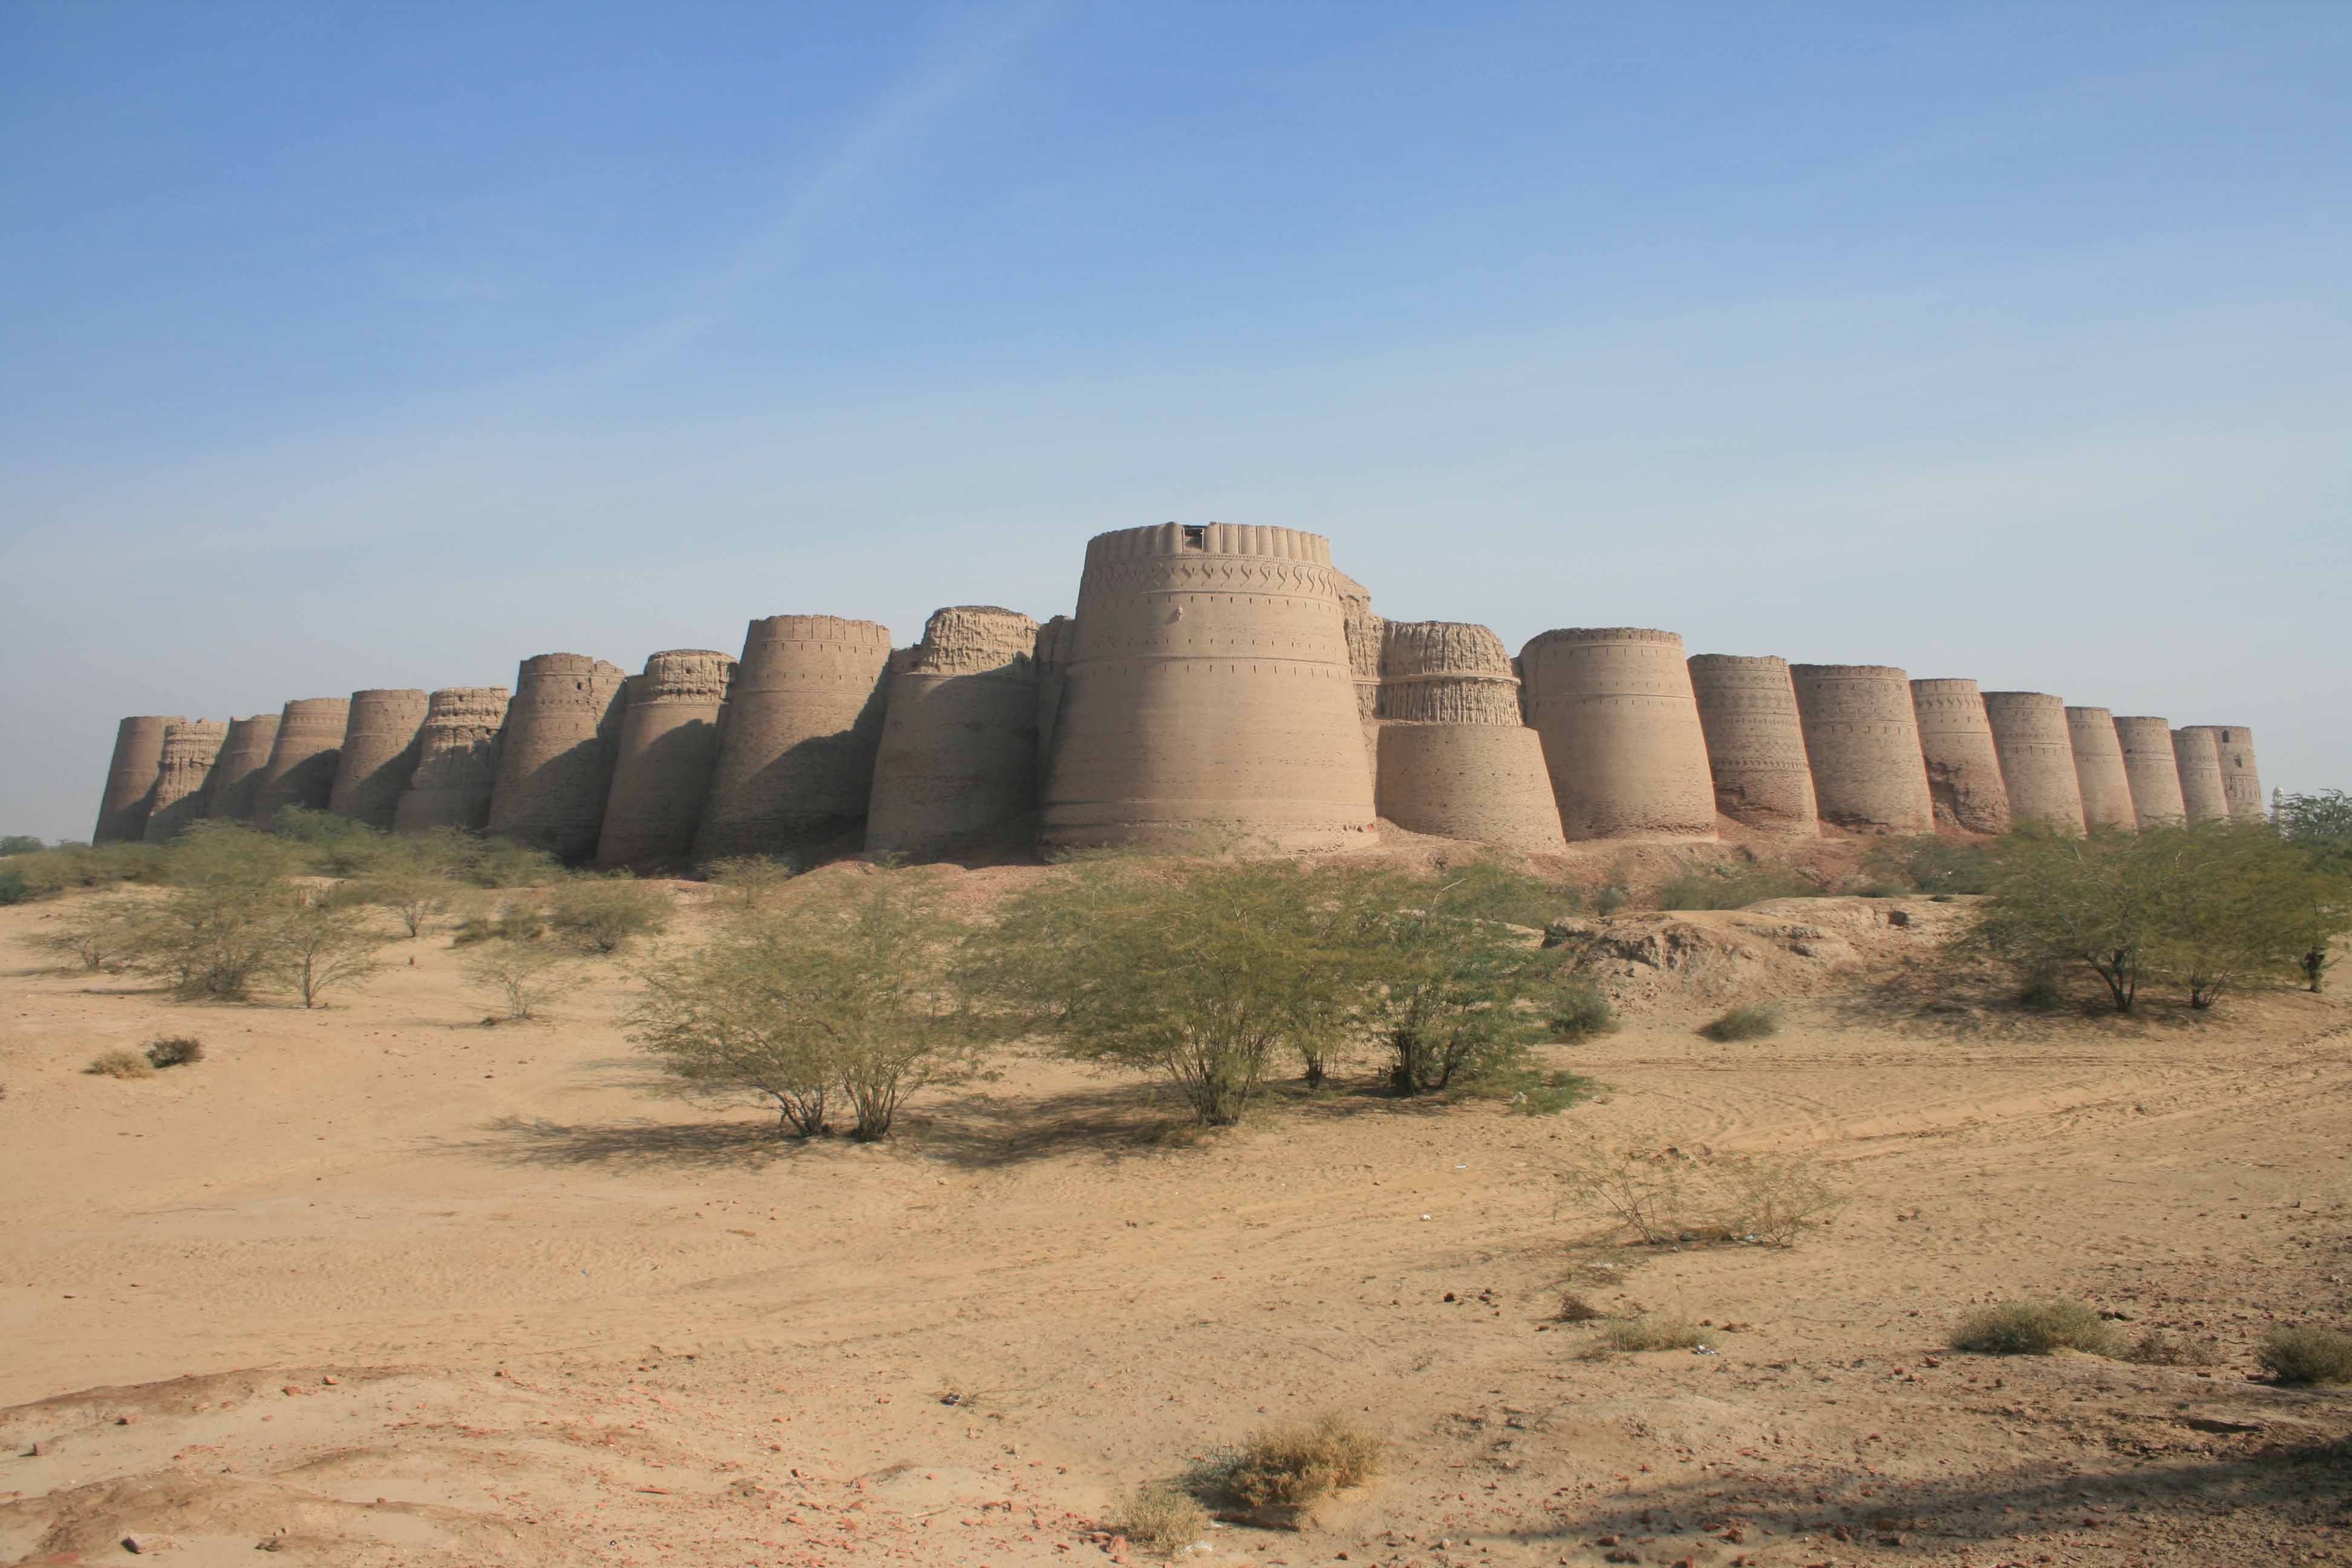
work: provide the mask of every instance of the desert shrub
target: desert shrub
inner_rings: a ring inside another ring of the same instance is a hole
[[[1355,983],[1350,951],[1336,933],[1336,888],[1328,873],[1292,864],[1151,860],[1115,856],[1079,858],[1006,906],[999,923],[969,937],[959,983],[988,1006],[987,1017],[1007,1036],[1039,1037],[1072,1059],[1164,1076],[1178,1089],[1201,1123],[1225,1126],[1240,1120],[1278,1055],[1329,1033]]]
[[[1709,1162],[1703,1167],[1715,1196],[1711,1223],[1731,1239],[1784,1247],[1792,1247],[1805,1227],[1821,1222],[1844,1204],[1844,1196],[1809,1163],[1789,1157],[1761,1155],[1734,1157]]]
[[[2292,1384],[2328,1384],[2352,1382],[2352,1334],[2317,1327],[2273,1329],[2256,1352],[2259,1363],[2279,1383]]]
[[[775,1106],[779,1133],[822,1134],[834,1093],[850,1102],[856,1138],[883,1138],[906,1098],[927,1086],[965,1076],[973,1065],[974,1030],[949,980],[961,928],[941,913],[929,883],[892,874],[822,890],[775,910],[742,911],[695,948],[652,964],[643,973],[646,994],[627,1016],[632,1040],[688,1086],[721,1096],[748,1096]]]
[[[2278,833],[2306,854],[2315,868],[2342,877],[2352,876],[2352,795],[2341,790],[2330,789],[2309,793],[2291,793],[2279,795],[2272,819]]]
[[[2186,988],[2191,1008],[2203,1009],[2231,986],[2288,979],[2303,973],[2304,956],[2352,925],[2352,879],[2315,866],[2308,846],[2289,841],[2262,824],[2206,823],[2146,828],[2126,857],[2130,872],[2153,885],[2158,901],[2155,922],[2145,945],[2148,967]]]
[[[1643,1243],[1655,1245],[1683,1239],[1692,1209],[1688,1190],[1693,1163],[1672,1152],[1657,1154],[1598,1152],[1566,1164],[1555,1173],[1568,1201],[1603,1210]]]
[[[284,910],[269,934],[263,968],[271,980],[296,993],[305,1008],[316,1007],[326,990],[361,984],[383,968],[378,953],[385,939],[369,926],[361,909],[319,897],[298,897]]]
[[[131,966],[166,979],[182,997],[243,1001],[268,967],[294,897],[279,878],[298,864],[297,847],[241,826],[203,821],[191,826],[172,847],[166,870],[170,885],[164,896],[142,901],[131,928]]]
[[[87,973],[125,968],[135,952],[142,906],[128,897],[103,897],[81,902],[61,912],[28,939],[34,946],[55,953]]]
[[[2063,1299],[2037,1303],[2004,1302],[1966,1316],[1949,1341],[1952,1350],[1993,1355],[2047,1354],[2060,1349],[2072,1349],[2096,1355],[2113,1357],[2120,1348],[2118,1332],[2090,1306]]]
[[[1692,1349],[1704,1343],[1704,1331],[1685,1318],[1646,1313],[1639,1317],[1609,1320],[1602,1327],[1601,1343],[1610,1350],[1627,1352],[1640,1352]]]
[[[44,841],[37,837],[26,835],[0,835],[0,858],[9,858],[38,852],[46,847]]]
[[[493,995],[501,1009],[499,1018],[518,1022],[530,1020],[568,984],[578,962],[569,952],[545,943],[496,937],[482,942],[461,968],[467,983]]]
[[[1473,1087],[1485,1098],[1505,1100],[1513,1114],[1549,1115],[1560,1113],[1589,1099],[1596,1086],[1592,1080],[1565,1070],[1519,1070],[1480,1080]]]
[[[453,947],[491,941],[530,942],[544,935],[548,928],[547,913],[536,901],[526,900],[509,900],[500,903],[491,913],[467,916],[452,931]]]
[[[1365,1483],[1377,1472],[1386,1445],[1338,1415],[1327,1415],[1308,1424],[1269,1428],[1252,1436],[1225,1458],[1217,1479],[1232,1496],[1251,1508],[1304,1509],[1336,1491]]]
[[[203,1059],[205,1053],[201,1041],[192,1036],[160,1037],[148,1043],[144,1049],[144,1058],[153,1068],[162,1069],[195,1063]]]
[[[1996,868],[1994,854],[1988,847],[1929,834],[1880,839],[1864,855],[1861,865],[1892,892],[1916,891],[1928,894],[1981,894],[1991,890]]]
[[[1439,875],[1449,908],[1466,917],[1540,930],[1564,912],[1573,911],[1581,902],[1576,892],[1488,858],[1441,868]]]
[[[1768,1037],[1778,1033],[1782,1023],[1782,1011],[1776,1003],[1738,1005],[1698,1030],[1703,1037],[1720,1043],[1732,1043]]]
[[[1162,1481],[1139,1487],[1119,1515],[1117,1529],[1138,1549],[1170,1557],[1197,1543],[1210,1528],[1210,1517],[1201,1503],[1181,1489]]]
[[[1568,1293],[1563,1296],[1554,1321],[1564,1323],[1576,1324],[1600,1321],[1607,1314],[1580,1293]]]
[[[464,878],[478,886],[493,889],[547,886],[562,881],[567,874],[561,861],[549,852],[503,838],[481,838],[474,841],[474,848],[464,863]]]
[[[667,929],[674,914],[674,902],[667,889],[641,884],[624,877],[570,881],[557,889],[551,901],[550,922],[553,929],[582,947],[599,952],[614,952],[636,937],[656,935]]]
[[[0,908],[27,902],[35,896],[30,884],[21,869],[0,863]]]
[[[1738,1243],[1792,1247],[1806,1227],[1822,1222],[1843,1205],[1846,1197],[1809,1163],[1794,1156],[1753,1155],[1698,1159],[1672,1149],[1654,1152],[1598,1151],[1565,1163],[1554,1173],[1567,1200],[1606,1214],[1643,1244]]]
[[[1747,866],[1717,868],[1683,873],[1662,886],[1655,897],[1657,908],[1666,910],[1706,910],[1737,909],[1770,899],[1818,897],[1823,892],[1822,887],[1775,867]]]
[[[2015,1005],[2025,1011],[2050,1012],[2063,1007],[2065,1003],[2064,992],[2057,973],[2053,970],[2042,969],[2031,972],[2022,977],[2014,996]]]
[[[1563,984],[1554,997],[1550,1020],[1553,1030],[1567,1041],[1579,1042],[1614,1031],[1619,1026],[1612,1005],[1604,991],[1591,980],[1574,979]]]
[[[152,1078],[156,1070],[144,1056],[129,1050],[118,1049],[105,1052],[91,1059],[83,1070],[86,1074],[110,1077],[121,1079],[137,1079]]]
[[[376,858],[366,876],[347,887],[343,895],[348,900],[383,909],[400,922],[410,939],[415,939],[433,916],[445,912],[457,894],[458,884],[443,863],[408,839],[397,839],[391,850]]]
[[[0,871],[21,889],[25,899],[39,899],[79,889],[113,887],[125,882],[158,881],[166,858],[163,847],[138,843],[103,845],[67,844],[11,857]]]
[[[2155,1329],[2146,1331],[2121,1353],[2121,1359],[2137,1363],[2149,1365],[2201,1367],[2213,1364],[2215,1358],[2208,1347],[2197,1342],[2176,1340]]]
[[[383,860],[402,857],[407,850],[404,841],[374,826],[326,811],[289,805],[279,809],[269,822],[270,832],[301,848],[304,866],[318,874],[341,879],[370,875]]]
[[[1612,882],[1602,886],[1593,896],[1591,904],[1594,913],[1604,917],[1612,915],[1625,908],[1631,900],[1630,889],[1621,883]]]
[[[730,901],[747,910],[759,908],[797,874],[793,864],[788,859],[764,856],[735,856],[715,860],[703,868],[707,879]]]

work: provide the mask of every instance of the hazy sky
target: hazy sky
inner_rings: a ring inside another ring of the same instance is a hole
[[[524,655],[738,647],[749,617],[803,611],[880,619],[910,642],[933,607],[967,601],[1067,611],[1088,534],[1167,520],[1275,523],[1321,531],[1389,616],[1484,621],[1513,645],[1558,625],[1675,628],[1693,649],[1899,666],[2188,722],[2251,724],[2266,785],[2352,787],[2352,5],[1632,5],[1379,4],[650,5],[10,4],[0,15],[0,831],[87,837],[118,715],[238,716],[361,687],[509,683]]]

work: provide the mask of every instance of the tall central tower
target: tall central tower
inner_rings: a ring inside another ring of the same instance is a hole
[[[1151,843],[1288,851],[1363,843],[1375,814],[1339,590],[1325,537],[1279,527],[1169,524],[1100,534],[1089,542],[1040,837],[1049,847]]]

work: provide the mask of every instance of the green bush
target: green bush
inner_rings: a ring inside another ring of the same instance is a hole
[[[2352,1382],[2352,1334],[2316,1327],[2273,1329],[2257,1351],[2258,1362],[2278,1383],[2291,1384],[2330,1384]]]
[[[1863,868],[1884,880],[1892,892],[1915,890],[1926,894],[1982,894],[1991,890],[1997,871],[1996,852],[1982,845],[1927,834],[1882,839],[1874,844],[1862,859]]]
[[[1719,1043],[1733,1043],[1767,1037],[1778,1033],[1782,1022],[1782,1013],[1778,1004],[1769,1002],[1735,1006],[1697,1031],[1704,1037]]]
[[[581,946],[602,953],[614,952],[637,937],[656,935],[668,927],[676,909],[667,889],[641,884],[622,877],[571,881],[558,888],[551,898],[550,922],[556,931]]]
[[[2103,1357],[2117,1356],[2121,1347],[2117,1331],[2088,1305],[2063,1299],[2039,1303],[2006,1302],[1968,1315],[1950,1339],[1950,1348],[1959,1352],[1993,1355],[2047,1354],[2060,1349],[2071,1349]]]
[[[0,864],[0,908],[27,902],[35,896],[31,885],[20,868]]]
[[[160,1037],[151,1042],[144,1047],[144,1057],[152,1068],[163,1069],[195,1063],[203,1059],[205,1053],[202,1043],[193,1036]]]
[[[453,930],[451,941],[454,947],[488,941],[530,942],[544,935],[548,928],[547,913],[538,903],[526,900],[509,900],[501,902],[492,914],[468,916]]]
[[[38,852],[46,847],[43,840],[37,837],[25,835],[0,835],[0,858],[8,858]]]
[[[1552,1011],[1551,1026],[1565,1041],[1579,1042],[1615,1031],[1619,1026],[1612,1003],[1600,986],[1589,980],[1577,979],[1567,982],[1559,988]]]
[[[798,873],[789,858],[761,856],[740,856],[718,859],[702,868],[707,880],[733,902],[744,908],[759,908]]]

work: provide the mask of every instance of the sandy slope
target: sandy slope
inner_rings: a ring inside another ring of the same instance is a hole
[[[1954,905],[1810,900],[1621,928],[1593,960],[1641,1013],[1620,1034],[1558,1058],[1606,1082],[1605,1097],[1558,1118],[1292,1093],[1241,1130],[1196,1139],[1148,1088],[1033,1060],[924,1102],[891,1146],[776,1144],[763,1118],[663,1098],[613,1026],[626,976],[602,963],[547,1026],[487,1029],[442,938],[332,1010],[177,1006],[131,984],[43,973],[16,940],[57,906],[0,912],[0,1562],[120,1558],[129,1534],[174,1562],[312,1563],[1034,1563],[1102,1560],[1101,1523],[1131,1488],[1270,1419],[1349,1410],[1396,1444],[1387,1475],[1303,1535],[1220,1527],[1200,1563],[2283,1563],[2352,1556],[2345,1460],[2321,1448],[2352,1430],[2352,1395],[2251,1382],[2251,1346],[2272,1321],[2344,1318],[2352,1002],[2289,993],[2236,1001],[2215,1016],[2038,1019],[1955,999],[1928,958]],[[1795,1249],[1603,1250],[1593,1215],[1560,1210],[1554,1167],[1598,1144],[1780,1151],[1817,1157],[1854,1202]],[[1990,1296],[2064,1290],[2213,1348],[2210,1370],[1938,1354],[1955,1315]],[[1583,1359],[1592,1333],[1552,1322],[1562,1291],[1740,1326],[1690,1352]],[[79,1075],[90,1055],[168,1031],[202,1036],[210,1058],[140,1083]],[[1779,1037],[1717,1047],[1692,1031],[1727,998],[1795,996]],[[1020,872],[966,874],[977,902]]]

